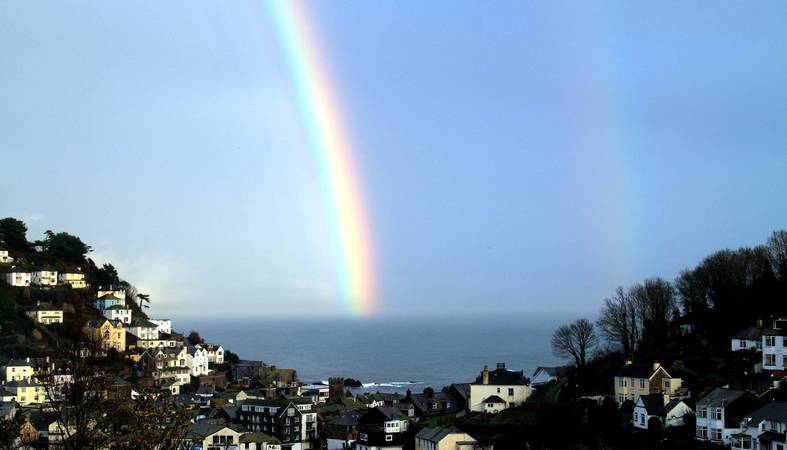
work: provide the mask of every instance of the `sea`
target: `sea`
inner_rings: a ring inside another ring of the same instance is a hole
[[[307,383],[320,383],[333,376],[358,379],[364,386],[354,392],[404,392],[409,389],[417,393],[429,386],[436,390],[453,383],[472,382],[485,366],[495,368],[497,363],[504,363],[509,370],[524,370],[526,376],[531,376],[537,367],[557,365],[566,362],[552,355],[550,341],[554,328],[575,318],[558,315],[537,314],[500,316],[491,315],[461,316],[342,318],[238,318],[233,319],[174,317],[173,328],[186,333],[196,329],[206,341],[220,344],[245,359],[259,360],[278,367],[295,369],[300,380]]]

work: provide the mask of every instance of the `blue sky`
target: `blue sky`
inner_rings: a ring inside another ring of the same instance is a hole
[[[388,314],[560,311],[590,313],[617,287],[657,275],[670,278],[716,249],[762,243],[774,229],[787,228],[787,32],[786,2],[658,2],[647,6],[628,2],[317,1],[306,4],[326,54],[349,126],[372,225],[381,311]],[[0,2],[0,148],[2,152],[0,212],[26,219],[34,239],[48,228],[75,233],[95,247],[94,259],[114,262],[127,279],[152,295],[156,311],[168,314],[218,314],[230,315],[335,314],[342,311],[319,186],[281,50],[262,1]]]

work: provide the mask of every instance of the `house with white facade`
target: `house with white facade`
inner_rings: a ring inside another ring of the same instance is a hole
[[[197,345],[195,346],[188,346],[186,349],[186,365],[189,367],[191,376],[207,375],[209,372],[209,363],[206,351],[201,346]]]
[[[685,419],[692,415],[694,411],[684,400],[676,398],[672,399],[667,395],[661,394],[650,394],[640,396],[634,408],[632,419],[632,423],[635,428],[646,430],[654,426],[654,422],[659,427],[671,427],[684,425]]]
[[[240,449],[240,438],[242,433],[226,426],[201,421],[190,425],[187,430],[184,448],[225,450],[236,449]]]
[[[775,324],[773,328],[764,329],[762,332],[762,365],[764,370],[777,371],[782,371],[787,369],[787,331],[780,328]]]
[[[731,450],[775,449],[773,450],[787,449],[787,401],[773,401],[746,415],[742,421],[740,431],[731,435]]]
[[[749,392],[720,388],[716,388],[696,403],[696,430],[695,439],[730,445],[732,434],[740,432],[740,424],[745,415],[751,411],[755,404],[755,397]]]
[[[544,385],[552,382],[556,382],[559,378],[562,371],[562,367],[538,367],[531,378],[531,386],[535,387],[540,385]]]
[[[69,286],[74,289],[83,289],[87,287],[87,283],[85,279],[85,275],[78,266],[77,268],[66,269],[59,272],[58,275],[58,282],[62,285]]]
[[[129,326],[132,322],[132,310],[121,305],[115,305],[108,308],[102,310],[103,315],[107,318],[111,320],[117,320]]]
[[[26,312],[27,316],[37,323],[48,325],[56,323],[63,323],[63,311],[62,307],[56,307],[48,303],[37,302],[36,306]]]
[[[733,335],[731,339],[731,350],[736,351],[753,350],[758,351],[762,351],[762,339],[763,331],[761,327],[748,327]]]
[[[190,370],[187,364],[187,352],[184,347],[176,348],[167,348],[148,349],[144,352],[140,360],[146,372],[151,375],[158,384],[162,384],[168,381],[172,381],[179,386],[190,382]]]
[[[32,274],[26,269],[19,267],[13,267],[7,270],[4,274],[5,282],[11,286],[18,287],[25,287],[30,286],[32,279]]]
[[[523,371],[512,371],[505,368],[505,363],[498,363],[496,369],[491,371],[485,366],[480,375],[470,386],[470,400],[468,407],[471,411],[482,412],[498,412],[503,409],[520,405],[525,402],[531,393],[528,379],[524,377]]]
[[[127,331],[141,340],[157,340],[159,337],[158,326],[155,324],[145,319],[139,318],[132,319],[131,325],[128,327]]]
[[[13,381],[31,380],[34,373],[34,369],[31,363],[26,360],[10,360],[2,367],[3,381],[5,383]]]
[[[13,262],[13,257],[9,256],[9,254],[8,250],[0,250],[0,264],[8,264]]]
[[[147,319],[152,323],[156,325],[159,333],[162,334],[172,334],[172,321],[169,319]]]
[[[12,400],[16,401],[19,405],[24,406],[43,403],[47,400],[45,386],[34,381],[26,380],[15,380],[6,383],[1,386],[3,393],[3,402]]]
[[[222,346],[213,344],[206,343],[201,345],[207,353],[210,363],[217,364],[224,364],[224,356],[225,352]]]
[[[31,284],[39,286],[56,286],[58,282],[58,272],[52,268],[43,268],[36,269],[31,272]]]

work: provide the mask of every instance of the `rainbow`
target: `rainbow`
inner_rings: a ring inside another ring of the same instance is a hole
[[[321,190],[328,215],[332,238],[332,247],[343,305],[350,314],[360,315],[375,312],[374,272],[372,244],[361,184],[354,165],[352,147],[347,135],[340,104],[326,66],[321,56],[326,54],[318,47],[313,27],[299,1],[291,0],[272,0],[267,3],[270,17],[284,53],[301,113],[310,148],[318,171]]]

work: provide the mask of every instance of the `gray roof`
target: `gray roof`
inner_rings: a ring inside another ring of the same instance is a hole
[[[220,425],[212,423],[201,421],[190,425],[188,428],[188,436],[193,439],[194,438],[204,438],[221,430],[228,427],[225,425]]]
[[[762,421],[767,420],[779,422],[783,423],[787,423],[787,402],[783,401],[772,401],[751,413],[748,417],[750,418],[749,423],[754,426],[759,425]]]
[[[500,397],[496,395],[492,395],[484,399],[482,403],[501,403],[505,404],[506,402]]]
[[[422,439],[434,443],[438,443],[444,438],[450,434],[457,433],[463,433],[462,431],[454,427],[436,427],[434,428],[425,428],[417,433],[416,438]]]
[[[358,420],[363,414],[359,411],[352,410],[346,412],[342,415],[338,417],[330,422],[332,425],[345,426],[352,426],[358,424]]]
[[[724,407],[741,397],[746,392],[722,388],[717,388],[696,403],[698,406],[711,407]]]
[[[500,367],[494,370],[490,370],[488,375],[488,385],[525,385],[530,382],[524,376],[523,371],[512,371],[502,367]],[[482,374],[478,376],[476,380],[473,384],[479,385],[482,384],[483,371]]]
[[[755,327],[748,327],[745,329],[740,331],[733,336],[734,339],[755,340],[760,340],[763,334],[763,330],[759,328]]]
[[[665,404],[664,403],[664,396],[660,394],[651,394],[647,395],[641,395],[639,399],[642,403],[646,411],[650,415],[662,415],[664,411]]]

